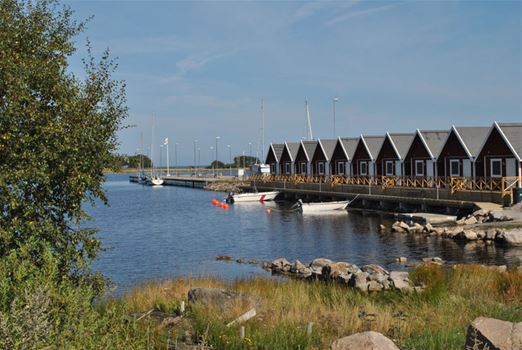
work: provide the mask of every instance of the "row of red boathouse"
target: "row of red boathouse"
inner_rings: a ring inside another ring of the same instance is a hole
[[[452,126],[450,130],[417,130],[413,133],[387,133],[381,136],[366,136],[331,139],[321,139],[310,141],[275,143],[270,144],[265,163],[270,166],[271,175],[317,177],[341,176],[346,178],[355,177],[377,178],[382,177],[435,179],[442,178],[498,179],[507,177],[515,179],[515,187],[521,187],[522,179],[522,123],[495,123],[489,127],[458,127]]]

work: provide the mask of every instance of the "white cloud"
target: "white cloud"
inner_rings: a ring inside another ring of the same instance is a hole
[[[368,9],[356,11],[350,11],[342,15],[336,17],[326,22],[326,25],[334,25],[338,23],[343,22],[349,19],[362,16],[373,14],[373,13],[385,11],[403,4],[405,2],[394,2],[386,5],[381,6],[377,7],[373,7]]]

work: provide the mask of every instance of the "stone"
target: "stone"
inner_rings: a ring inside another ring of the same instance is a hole
[[[407,258],[405,257],[400,256],[402,257],[397,257],[396,260],[396,262],[403,263],[407,262]]]
[[[348,284],[349,286],[360,290],[360,291],[367,292],[368,290],[368,283],[367,278],[368,280],[369,274],[366,272],[362,272],[362,271],[351,275],[350,279]]]
[[[290,272],[295,273],[306,268],[307,268],[307,266],[298,260],[295,260],[295,261],[292,265],[290,269]]]
[[[296,272],[296,276],[300,278],[310,278],[312,275],[312,271],[310,268],[306,267],[303,267],[305,268],[299,270]]]
[[[275,271],[276,271],[284,270],[282,269],[286,267],[284,266],[288,266],[292,265],[290,263],[287,259],[283,258],[279,258],[274,260],[273,260],[271,264],[271,268]]]
[[[339,275],[335,278],[335,281],[340,284],[349,284],[349,282],[351,278],[352,274],[350,273],[343,273]]]
[[[403,233],[407,231],[402,227],[400,226],[401,222],[397,221],[392,225],[392,232],[396,232]]]
[[[476,233],[478,239],[482,240],[486,238],[486,232],[482,230],[477,230]]]
[[[478,239],[478,236],[476,232],[472,230],[464,230],[463,233],[463,238],[469,241],[474,241]]]
[[[360,269],[364,272],[366,272],[370,274],[377,273],[386,274],[384,275],[389,275],[389,272],[379,265],[373,264],[368,264],[370,265],[365,265]]]
[[[382,224],[380,224],[379,227],[379,231],[382,232],[386,232],[387,230],[386,226]]]
[[[429,264],[442,265],[444,264],[444,260],[443,260],[439,257],[435,257],[429,258],[423,258],[422,260],[425,264]]]
[[[358,271],[359,270],[357,266],[346,262],[335,262],[328,265],[324,266],[322,270],[322,274],[327,278],[334,279],[338,276],[344,273],[353,273]]]
[[[317,270],[321,271],[323,267],[328,265],[332,264],[332,261],[330,259],[322,258],[318,258],[316,259],[315,259],[311,262],[310,267],[313,270]]]
[[[382,334],[374,331],[363,332],[354,334],[337,340],[332,343],[329,350],[400,350],[393,342],[393,341],[386,337]]]
[[[433,228],[432,224],[428,222],[424,227],[424,230],[429,233],[433,231],[434,228]]]
[[[437,227],[433,227],[431,231],[433,233],[438,234],[436,235],[440,235],[444,234],[444,228]]]
[[[424,227],[418,223],[414,223],[414,225],[413,226],[409,226],[408,230],[407,228],[408,233],[419,233],[423,231],[424,229]]]
[[[473,216],[475,217],[480,216],[484,216],[488,215],[488,212],[483,209],[479,209],[472,213]]]
[[[218,257],[217,255],[215,259],[218,261],[228,261],[232,260],[232,257],[227,255],[219,255]]]
[[[406,223],[402,221],[400,222],[399,222],[398,226],[405,230],[409,230],[410,226]]]
[[[229,307],[238,303],[246,304],[250,304],[251,302],[249,295],[223,289],[215,288],[194,288],[189,290],[188,294],[188,298],[189,302],[196,304],[200,304],[219,307],[223,310],[229,308]]]
[[[456,220],[456,224],[459,225],[464,225],[464,223],[466,219],[464,216],[463,218],[462,218],[458,220]]]
[[[380,283],[372,280],[368,282],[368,291],[371,292],[377,292],[382,290],[383,289],[383,285]]]
[[[522,321],[516,324],[511,322],[490,318],[481,317],[477,317],[468,328],[465,346],[465,349],[482,350],[490,349],[507,350],[517,350],[522,349]]]
[[[387,275],[380,273],[374,273],[369,275],[369,280],[371,281],[375,281],[381,284],[388,280],[388,275]]]
[[[406,271],[391,271],[390,274],[390,278],[392,282],[394,287],[399,290],[410,290],[411,288],[410,284],[409,273]]]
[[[496,239],[510,246],[522,246],[522,229],[518,228],[519,229],[504,230],[501,234],[497,234]]]
[[[477,223],[477,219],[473,216],[470,217],[465,220],[464,219],[464,224],[467,225],[472,225]]]

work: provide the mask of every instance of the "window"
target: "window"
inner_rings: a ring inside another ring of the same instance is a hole
[[[345,171],[345,164],[344,162],[340,162],[337,164],[338,168],[338,174],[340,175],[344,175]]]
[[[363,161],[361,162],[360,163],[360,175],[365,176],[368,174],[368,166],[367,162]]]
[[[416,176],[424,176],[424,161],[422,160],[416,160],[415,163],[415,172]]]
[[[291,163],[285,163],[286,168],[285,171],[286,169],[286,174],[289,175],[291,174]]]
[[[385,164],[385,172],[386,176],[393,176],[394,174],[394,162],[392,161],[386,161]]]
[[[319,175],[324,175],[325,171],[325,163],[323,162],[319,162],[318,165],[318,171]]]
[[[276,172],[276,165],[273,163],[271,163],[270,166],[270,170],[271,174],[275,174]]]
[[[450,159],[450,176],[460,176],[460,160],[456,159],[452,159],[451,161]]]
[[[502,160],[500,159],[491,159],[490,164],[491,168],[490,173],[491,173],[491,177],[502,177]]]
[[[307,164],[303,162],[301,163],[300,164],[300,173],[302,174],[306,174],[307,170],[306,167],[307,169]]]

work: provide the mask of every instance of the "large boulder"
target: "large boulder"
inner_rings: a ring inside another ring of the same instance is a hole
[[[399,350],[399,348],[389,339],[380,333],[372,331],[368,331],[354,334],[337,340],[332,343],[329,350]]]
[[[505,230],[498,234],[497,235],[496,239],[497,239],[506,244],[512,246],[522,246],[522,229],[517,229]]]
[[[324,258],[316,258],[311,262],[310,267],[313,270],[322,270],[322,268],[328,265],[332,264],[332,260]]]
[[[273,260],[271,264],[271,267],[273,271],[281,271],[285,269],[289,269],[291,267],[291,263],[285,258],[278,258],[274,260]]]
[[[518,350],[522,349],[522,322],[517,323],[513,323],[496,319],[483,317],[477,317],[468,328],[466,340],[465,349],[484,350],[491,350],[495,349],[502,350]]]
[[[363,292],[367,292],[368,290],[368,280],[369,274],[366,272],[361,272],[363,271],[356,273],[352,274],[348,284],[349,286],[357,289]]]
[[[410,285],[409,273],[406,271],[391,271],[390,274],[390,278],[395,288],[399,290],[403,290],[408,291],[413,289]]]

